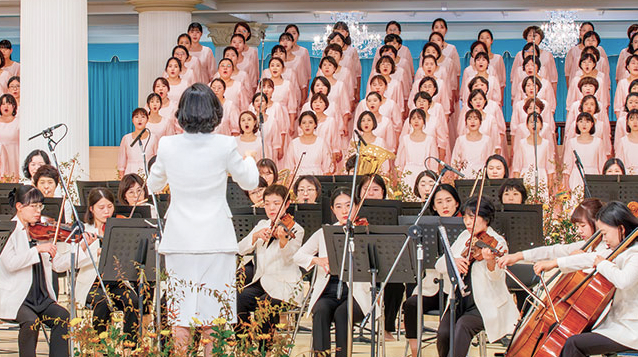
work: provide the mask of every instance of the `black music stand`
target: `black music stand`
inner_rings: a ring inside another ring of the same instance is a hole
[[[233,181],[231,177],[228,177],[226,195],[226,197],[229,207],[241,207],[252,206],[253,203],[243,189],[234,181]]]
[[[101,187],[109,189],[114,195],[114,197],[118,197],[119,186],[120,181],[82,181],[78,180],[76,183],[78,190],[79,197],[80,201],[80,205],[85,206],[87,203],[87,198],[90,190],[94,188]]]
[[[14,216],[15,215],[5,214],[0,214],[0,223],[11,221],[11,220]]]
[[[496,211],[494,222],[491,224],[492,228],[504,237],[508,243],[509,252],[516,252],[545,245],[543,234],[543,216],[542,205],[510,204],[505,204],[502,212]]]
[[[9,222],[4,222],[0,223],[0,254],[1,254],[9,238],[15,229],[16,223],[17,222],[11,221]]]
[[[62,204],[62,198],[56,197],[50,198],[48,197],[43,200],[44,208],[41,215],[52,218],[57,220]],[[0,197],[0,214],[5,215],[15,215],[15,209],[10,206],[8,197]],[[62,217],[64,223],[64,213]]]
[[[133,214],[132,218],[146,218],[151,219],[151,206],[144,205],[142,206],[136,206],[135,211]],[[116,205],[114,208],[114,217],[117,215],[121,215],[125,217],[129,216],[134,206],[130,206]],[[84,216],[87,211],[87,206],[75,206],[76,209],[80,217],[84,217]]]
[[[497,210],[501,208],[501,202],[500,198],[498,194],[501,185],[507,180],[511,180],[520,181],[521,185],[523,182],[523,178],[513,178],[511,179],[486,179],[483,191],[484,197],[489,197],[494,204]],[[475,183],[475,180],[455,180],[455,187],[460,197],[462,202],[464,202],[468,199],[473,187]],[[476,184],[475,196],[480,188],[480,182]]]
[[[106,224],[99,265],[99,270],[105,282],[116,282],[124,280],[128,280],[134,282],[138,280],[138,272],[134,263],[140,240],[147,239],[148,241],[146,267],[152,267],[153,272],[146,274],[148,282],[155,282],[155,254],[154,235],[158,234],[158,230],[154,223],[148,219],[128,219],[108,218]],[[165,269],[163,259],[160,263],[161,269]]]
[[[371,225],[398,225],[398,216],[400,215],[402,202],[397,200],[388,200],[366,199],[359,213],[359,217],[365,217]]]
[[[238,242],[250,233],[250,232],[261,219],[268,219],[263,208],[245,207],[235,207],[230,209],[233,215],[232,220],[236,236]]]
[[[302,243],[305,243],[310,236],[319,229],[321,228],[323,216],[322,213],[322,206],[319,204],[291,204],[287,211],[289,213],[294,216],[295,221],[303,228],[305,232]]]
[[[425,202],[401,202],[401,211],[400,215],[403,216],[413,216],[416,220],[416,217],[420,212]],[[410,225],[414,222],[407,222],[404,224]]]
[[[461,217],[422,216],[418,223],[418,224],[423,230],[424,259],[423,260],[424,268],[428,268],[433,269],[437,259],[442,253],[438,238],[439,233],[438,228],[441,225],[446,228],[451,245],[456,239],[466,228]],[[416,216],[399,216],[399,225],[410,225],[414,223]],[[434,256],[425,254],[426,251],[435,252]]]
[[[23,184],[17,183],[0,183],[0,197],[4,198],[8,197],[8,195],[14,188],[16,189]]]

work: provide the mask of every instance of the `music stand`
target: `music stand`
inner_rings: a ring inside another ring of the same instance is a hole
[[[146,267],[153,267],[153,274],[147,274],[147,282],[155,282],[155,254],[154,235],[158,234],[158,230],[154,223],[146,219],[139,219],[133,218],[129,219],[107,218],[99,266],[99,270],[105,282],[116,282],[124,280],[128,280],[134,282],[138,280],[138,272],[134,263],[140,240],[147,239],[148,241]],[[163,258],[160,262],[161,269],[164,270]]]
[[[489,197],[494,204],[496,209],[500,209],[500,198],[498,195],[501,186],[505,181],[509,180],[513,180],[518,181],[522,184],[524,179],[520,178],[513,178],[511,179],[486,179],[484,187],[483,192],[484,197]],[[455,187],[460,197],[462,202],[464,202],[468,199],[471,192],[475,184],[475,180],[455,180]],[[478,184],[475,189],[475,195],[476,195],[480,187]]]
[[[132,218],[151,218],[151,206],[144,205],[142,206],[136,206],[135,211],[133,214]],[[125,217],[129,216],[134,206],[130,206],[116,205],[114,208],[114,217],[117,215],[121,215]],[[75,206],[78,213],[80,217],[84,217],[87,210],[87,206]]]
[[[398,217],[401,211],[402,202],[397,200],[388,200],[366,199],[359,213],[359,217],[365,217],[371,225],[398,225]]]
[[[495,212],[495,218],[491,226],[506,239],[508,246],[510,252],[516,252],[545,245],[542,229],[543,227],[543,218],[542,205],[510,204],[506,204],[503,211],[499,211]]]
[[[413,216],[414,220],[416,217],[420,212],[424,204],[424,202],[401,202],[401,210],[400,215],[403,216]],[[400,224],[412,225],[413,221],[412,222],[398,223]]]
[[[232,215],[232,220],[237,240],[238,242],[250,233],[250,232],[261,219],[268,219],[263,208],[245,207],[237,207],[235,208],[231,208]]]
[[[118,197],[119,187],[120,181],[84,181],[78,180],[76,183],[78,190],[79,197],[80,201],[80,205],[84,206],[87,205],[87,198],[89,193],[91,189],[100,187],[109,189],[114,195],[114,197]]]
[[[231,177],[228,177],[226,195],[226,197],[229,207],[239,207],[252,206],[253,203],[243,189],[234,181],[233,181]]]
[[[15,188],[16,189],[23,184],[17,183],[0,183],[0,197],[6,198],[11,191]]]
[[[302,243],[305,243],[310,236],[319,229],[320,229],[323,222],[322,207],[320,204],[291,204],[287,211],[289,213],[294,216],[295,221],[303,228],[305,232]]]
[[[423,260],[424,268],[434,269],[434,266],[438,258],[442,253],[441,247],[439,246],[438,235],[439,234],[438,227],[441,225],[446,228],[451,245],[462,232],[466,229],[461,217],[422,216],[418,223],[418,224],[423,230],[424,259]],[[409,225],[414,223],[416,216],[399,216],[399,225]],[[425,251],[436,252],[435,256],[425,254]]]
[[[4,214],[0,214],[0,224],[4,222],[12,221],[11,220],[14,215]]]
[[[62,204],[62,198],[58,197],[46,197],[43,202],[44,208],[42,212],[42,216],[46,216],[57,220]],[[0,214],[5,215],[15,215],[15,209],[10,206],[8,197],[0,197]],[[64,212],[61,220],[64,222]]]
[[[15,229],[16,223],[15,221],[11,221],[9,222],[4,222],[0,223],[0,254],[1,254],[9,238]]]

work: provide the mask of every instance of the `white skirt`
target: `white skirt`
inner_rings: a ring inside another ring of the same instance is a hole
[[[236,322],[236,290],[235,286],[236,274],[236,253],[210,253],[208,254],[165,254],[165,261],[166,269],[169,275],[168,284],[168,298],[169,318],[174,325],[185,327],[195,324],[193,318],[197,319],[205,325],[210,326],[213,319],[224,316],[230,322]],[[225,316],[226,305],[232,316]],[[222,302],[214,295],[220,295],[224,301]],[[216,291],[220,294],[212,293]]]

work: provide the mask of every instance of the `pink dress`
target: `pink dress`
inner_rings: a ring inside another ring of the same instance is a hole
[[[312,75],[311,72],[311,65],[309,53],[307,49],[302,46],[298,46],[298,48],[292,52],[299,60],[299,69],[297,72],[297,78],[301,89],[307,88]]]
[[[638,143],[631,142],[628,136],[625,136],[615,143],[616,147],[615,149],[616,155],[619,159],[621,159],[625,166],[627,174],[634,175],[638,174]]]
[[[237,143],[237,150],[242,157],[245,156],[247,151],[253,151],[257,153],[257,161],[263,158],[262,155],[262,149],[261,140],[259,132],[257,132],[256,135],[257,136],[255,140],[250,142],[242,140],[241,136],[238,136],[235,138]],[[272,153],[269,146],[265,144],[264,146],[265,158],[272,158]]]
[[[557,83],[558,79],[558,74],[555,62],[553,55],[549,52],[541,49],[540,52],[539,57],[541,64],[541,69],[544,73],[544,75],[538,74],[542,77],[546,79],[552,83]],[[512,65],[512,74],[516,70],[522,68],[524,58],[522,56],[522,51],[519,51],[516,55],[515,59]]]
[[[237,63],[235,64],[238,69],[247,73],[248,77],[248,82],[246,87],[250,89],[250,93],[254,93],[256,89],[259,78],[259,60],[256,48],[248,47],[243,53],[244,58],[241,63]]]
[[[618,81],[616,90],[615,94],[614,103],[613,109],[615,113],[619,113],[624,111],[624,107],[626,99],[629,93],[628,94],[630,82],[629,74],[627,77]]]
[[[505,88],[507,80],[506,79],[506,70],[505,66],[504,61],[501,55],[497,54],[493,54],[493,56],[489,62],[488,73],[495,75],[498,79],[501,88]],[[470,64],[473,65],[474,61],[472,57],[470,60]]]
[[[8,93],[8,82],[9,80],[12,76],[11,72],[8,71],[3,69],[1,73],[0,74],[0,95],[2,95]]]
[[[602,110],[608,108],[610,104],[610,84],[604,73],[598,71],[596,78],[599,84],[599,88],[596,93],[596,97],[600,104]],[[579,102],[584,96],[580,91],[578,87],[578,83],[582,78],[582,71],[578,70],[572,78],[568,91],[566,102],[568,108],[575,102]]]
[[[447,43],[446,42],[442,50],[442,54],[447,57],[444,63],[449,61],[448,69],[449,77],[451,84],[451,88],[453,91],[459,89],[459,82],[458,82],[461,72],[460,60],[457,49],[454,45]]]
[[[245,94],[246,92],[246,96],[248,99],[249,93],[253,93],[256,91],[250,88],[250,83],[248,79],[248,74],[242,70],[238,70],[237,73],[232,73],[231,75],[231,79],[238,82],[242,83],[242,87]],[[212,77],[215,78],[220,78],[220,77],[219,73],[217,73]]]
[[[341,64],[349,68],[352,73],[358,78],[361,78],[362,69],[360,60],[359,55],[356,49],[352,46],[348,46],[348,48],[344,51],[342,61],[345,60],[345,64]]]
[[[620,139],[628,134],[626,126],[627,122],[626,120],[627,114],[625,111],[621,112],[617,119],[614,136],[614,143],[618,143]]]
[[[299,92],[298,88],[293,86],[290,81],[284,79],[280,85],[275,85],[274,90],[272,94],[272,101],[280,103],[289,114],[297,115],[297,109],[299,106],[299,100],[298,96]]]
[[[451,89],[446,82],[443,78],[445,77],[433,77],[436,79],[438,90],[437,94],[433,98],[433,103],[437,103],[441,105],[444,111],[445,116],[451,114],[451,94],[452,96]],[[421,80],[424,76],[422,76],[418,81],[415,79],[410,92],[408,96],[408,101],[407,106],[410,111],[415,108],[414,97],[418,93],[419,89],[419,85]],[[418,70],[417,73],[418,76]]]
[[[332,161],[330,155],[325,155],[329,152],[329,147],[321,137],[316,137],[314,143],[308,145],[301,142],[300,138],[296,138],[292,140],[285,155],[285,167],[293,171],[299,162],[299,159],[304,152],[306,153],[299,167],[298,175],[323,175],[331,171],[330,165]]]
[[[493,154],[495,149],[492,141],[490,137],[486,135],[482,135],[480,141],[469,141],[466,134],[457,138],[451,158],[452,165],[456,167],[464,167],[461,171],[466,177],[464,178],[474,178],[485,165],[488,157]]]
[[[174,103],[176,108],[178,106],[181,96],[186,89],[190,86],[190,83],[185,79],[181,79],[180,83],[176,85],[170,85],[170,89],[167,95],[170,100],[170,101]]]
[[[10,158],[4,145],[0,144],[0,178],[4,178],[6,176],[15,176],[11,171],[10,173],[9,164]]]
[[[163,136],[171,135],[175,135],[174,128],[175,130],[174,123],[171,119],[162,117],[159,123],[155,123],[147,122],[146,128],[150,130],[152,136],[155,136],[158,142]]]
[[[274,102],[271,106],[266,109],[262,129],[264,133],[264,138],[265,144],[271,148],[272,157],[269,157],[278,164],[277,165],[283,164],[283,160],[278,160],[274,155],[277,149],[285,149],[283,140],[281,135],[286,133],[288,129],[289,118],[283,108],[279,103]],[[252,111],[259,119],[259,115],[251,103],[248,110]],[[258,131],[258,136],[260,135]]]
[[[526,99],[524,99],[514,103],[512,110],[512,115],[510,123],[510,131],[513,145],[515,146],[521,139],[526,138],[531,134],[527,128],[527,118],[528,114],[523,109]],[[555,134],[555,124],[553,115],[545,101],[541,99],[541,102],[546,106],[541,114],[543,125],[539,135],[550,142],[552,152],[555,152],[555,145],[556,141]],[[517,151],[516,147],[513,147],[512,151]]]
[[[527,185],[535,185],[534,172],[535,160],[534,149],[534,145],[527,142],[527,138],[520,140],[517,146],[518,150],[514,152],[512,167],[512,172],[517,172],[524,180]],[[550,150],[549,142],[541,138],[539,141],[537,150],[538,154],[539,183],[548,183],[548,175],[556,173],[554,163],[555,159],[554,154]]]
[[[335,118],[331,117],[326,117],[323,121],[319,122],[317,127],[315,133],[318,137],[323,138],[329,149],[325,154],[332,153],[338,153],[345,149],[342,142],[337,122]]]
[[[9,66],[6,66],[1,69],[7,71],[12,74],[10,75],[12,76],[20,76],[20,63],[15,61]]]
[[[604,153],[603,143],[600,138],[594,137],[593,142],[586,144],[578,143],[577,138],[570,139],[566,142],[564,154],[565,173],[569,175],[569,187],[573,190],[579,186],[583,186],[583,182],[575,162],[574,150],[577,152],[582,162],[585,174],[601,174],[601,170],[606,160],[606,157]]]
[[[493,101],[489,101],[483,111],[483,117],[479,131],[484,135],[491,137],[493,140],[494,149],[500,149],[503,151],[506,147],[506,136],[505,138],[506,127],[502,111],[498,105],[498,104]],[[464,107],[459,116],[456,130],[459,136],[466,134],[467,130],[465,122],[465,114],[469,109],[468,107]]]
[[[201,66],[201,79],[204,83],[209,84],[212,80],[214,75],[217,71],[216,63],[212,49],[206,46],[202,45],[202,51],[189,51],[189,54],[194,57],[198,58]]]
[[[445,150],[445,157],[440,157],[438,150],[435,156],[444,161],[451,156],[451,152],[449,134],[449,128],[442,111],[439,104],[439,106],[434,106],[428,110],[424,131],[427,135],[435,138],[437,149]],[[413,128],[411,127],[409,119],[405,119],[401,133],[401,138],[413,132]]]
[[[408,135],[401,136],[395,163],[396,166],[405,173],[411,171],[403,179],[404,183],[413,188],[416,178],[420,172],[425,170],[428,168],[435,171],[439,168],[435,160],[428,160],[428,167],[426,168],[425,162],[426,158],[432,156],[438,158],[438,149],[436,143],[436,139],[428,134],[424,140],[419,142],[415,141]]]
[[[154,135],[150,135],[145,139],[141,140],[146,156],[147,162],[145,163],[140,149],[137,143],[132,147],[129,145],[134,141],[133,133],[130,133],[123,136],[121,142],[118,157],[118,163],[117,165],[118,171],[124,171],[124,174],[134,173],[139,174],[145,174],[144,165],[157,153],[158,138]]]
[[[244,109],[248,107],[252,98],[248,98],[246,94],[247,94],[241,82],[234,80],[232,85],[226,87],[226,89],[224,93],[224,97],[229,100],[236,104],[240,111],[246,110]]]
[[[497,77],[493,75],[488,75],[488,81],[489,87],[487,95],[487,100],[494,101],[502,105],[502,101],[500,84]],[[461,90],[461,100],[463,103],[467,103],[470,93],[468,86],[469,82],[475,77],[471,76],[465,83],[465,76]]]
[[[384,93],[384,97],[392,100],[399,105],[400,108],[403,114],[404,111],[405,99],[403,95],[403,91],[402,89],[401,82],[397,80],[390,80]]]
[[[297,71],[287,67],[285,67],[283,72],[281,75],[282,78],[289,81],[293,88],[299,88],[297,96],[300,102],[300,99],[301,87],[299,83]],[[262,71],[262,78],[272,78],[272,76],[269,69],[267,68]],[[258,92],[259,85],[257,89]]]
[[[240,112],[234,102],[226,98],[223,104],[223,114],[222,121],[216,129],[215,133],[226,135],[240,135],[239,118]]]
[[[407,72],[406,72],[404,68],[397,66],[395,69],[395,73],[391,74],[390,77],[393,81],[396,80],[401,83],[402,94],[405,99],[409,99],[408,95],[409,95],[412,85],[411,75]],[[379,74],[374,67],[370,72],[369,79],[378,74]],[[370,93],[370,82],[368,81],[366,93]]]
[[[615,77],[617,82],[628,77],[629,77],[629,73],[625,67],[626,60],[630,55],[626,47],[621,50],[621,51],[618,58],[616,70],[616,75]]]
[[[595,123],[595,131],[594,136],[600,138],[603,143],[604,153],[607,155],[611,155],[611,130],[607,112],[602,111],[594,115]],[[579,111],[577,110],[573,110],[568,113],[568,116],[566,121],[565,138],[568,139],[576,138],[576,121]]]
[[[200,82],[201,83],[208,84],[207,79],[201,74],[205,71],[202,70],[202,65],[198,57],[191,56],[189,60],[184,63],[185,67],[192,71],[192,83]]]
[[[542,86],[540,90],[537,94],[537,97],[542,99],[547,102],[550,110],[554,113],[556,108],[556,97],[551,83],[547,79],[541,78],[541,84]],[[513,86],[512,95],[512,101],[515,102],[527,97],[522,88],[522,80],[517,87]]]
[[[579,63],[582,52],[585,47],[581,48],[580,45],[574,45],[568,52],[565,61],[565,72],[567,77],[573,78],[575,74],[579,69]],[[598,46],[597,48],[600,54],[600,59],[595,67],[600,70],[607,75],[607,79],[609,79],[609,67],[608,58],[606,53],[602,46]],[[620,57],[618,62],[620,65]],[[624,68],[624,61],[623,63],[623,70]],[[605,69],[605,62],[607,66]]]
[[[404,121],[401,115],[401,110],[397,104],[392,100],[386,98],[384,103],[379,107],[379,113],[383,116],[390,118],[393,124],[394,129],[398,133],[402,126]],[[354,118],[353,123],[357,120],[362,112],[371,110],[367,106],[366,100],[362,99],[357,106],[355,110]]]
[[[378,137],[383,139],[384,143],[386,144],[385,148],[392,152],[396,152],[397,144],[396,136],[391,121],[388,117],[382,116],[379,120],[379,116],[377,116],[377,127],[373,130],[373,134]]]
[[[19,149],[20,125],[19,120],[16,116],[10,123],[0,123],[0,145],[4,146],[6,151],[8,167],[7,175],[18,179],[20,174]]]

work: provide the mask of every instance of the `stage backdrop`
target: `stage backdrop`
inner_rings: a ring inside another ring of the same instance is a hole
[[[90,146],[118,146],[123,135],[133,130],[130,115],[137,105],[138,91],[138,44],[89,44],[89,110]],[[492,48],[493,52],[502,55],[506,66],[507,78],[503,110],[506,121],[509,121],[511,114],[511,85],[509,79],[514,57],[525,43],[523,39],[518,40],[496,40]],[[609,57],[611,72],[611,103],[613,103],[615,91],[615,70],[619,52],[627,45],[627,39],[602,39],[601,43]],[[565,111],[567,90],[564,78],[564,62],[556,58],[558,73],[557,109],[555,115],[555,121],[565,121]],[[463,69],[469,65],[469,49],[473,41],[466,40],[449,42],[456,46],[461,57],[461,68]],[[403,42],[410,50],[414,59],[414,67],[418,68],[419,53],[426,41],[411,40]],[[372,59],[362,59],[362,81],[360,97],[364,99],[366,85],[371,69]],[[316,73],[320,58],[311,53],[312,74]],[[266,56],[264,62],[267,66],[270,50],[276,43],[266,41],[265,48]],[[15,45],[13,58],[19,62],[19,45]],[[300,42],[302,46],[311,49],[313,44],[309,42]],[[152,82],[145,88],[141,89],[150,95]],[[609,117],[615,120],[615,115],[610,107]],[[202,43],[205,45],[214,49],[213,43]],[[158,75],[163,71],[158,68]]]

